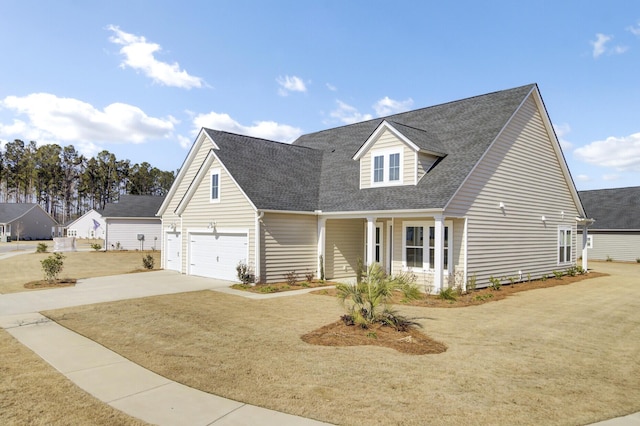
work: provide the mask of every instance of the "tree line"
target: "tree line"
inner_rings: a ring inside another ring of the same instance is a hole
[[[17,139],[5,144],[4,148],[0,147],[0,202],[9,203],[37,203],[61,224],[82,214],[91,209],[103,209],[107,203],[116,201],[121,194],[148,195],[162,196],[167,193],[175,177],[174,171],[162,171],[146,162],[132,164],[128,159],[118,160],[114,154],[106,150],[101,151],[94,157],[88,158],[82,155],[71,145],[63,147],[56,144],[47,144],[38,147],[34,140],[26,144],[21,140]]]

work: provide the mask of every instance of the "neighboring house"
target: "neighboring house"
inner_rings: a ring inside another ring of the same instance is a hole
[[[56,229],[59,225],[48,213],[37,204],[29,203],[0,203],[0,242],[6,242],[9,240],[32,240],[51,239],[54,235]]]
[[[102,216],[105,222],[105,250],[119,249],[128,250],[159,250],[161,246],[161,220],[155,215],[163,201],[163,197],[134,195],[121,195],[117,203],[108,203],[102,212]]]
[[[491,277],[535,278],[576,264],[577,219],[584,220],[585,214],[536,84],[511,89],[301,136],[292,145],[202,128],[158,213],[163,221],[163,267],[189,274],[236,280],[236,264],[246,262],[262,282],[282,281],[287,271],[324,273],[326,279],[341,280],[353,278],[360,258],[367,264],[379,261],[391,275],[409,271],[417,276],[417,283],[434,292],[444,286],[463,285],[474,276],[478,286],[487,286]]]
[[[106,224],[100,212],[99,212],[94,209],[93,208],[72,222],[67,225],[67,237],[73,237],[87,239],[105,239],[106,235]]]
[[[588,228],[587,245],[589,259],[605,260],[609,258],[615,261],[631,261],[636,262],[640,257],[640,186],[633,187],[580,191],[579,196],[588,215],[595,219],[595,223]]]

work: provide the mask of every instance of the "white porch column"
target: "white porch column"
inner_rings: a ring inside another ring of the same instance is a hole
[[[442,215],[435,215],[434,218],[435,223],[434,230],[434,270],[434,291],[439,292],[443,287],[444,254],[444,221]]]
[[[588,226],[586,223],[583,227],[582,240],[582,269],[588,272]]]
[[[367,267],[373,264],[375,260],[375,230],[376,218],[372,217],[367,217],[367,225],[366,229],[367,233],[367,244],[366,248],[367,260]]]
[[[326,223],[326,218],[318,217],[317,244],[317,256],[318,260],[317,273],[317,278],[319,279],[323,278],[321,275],[321,271],[323,267],[322,263],[325,262],[325,251],[326,229],[325,231]]]

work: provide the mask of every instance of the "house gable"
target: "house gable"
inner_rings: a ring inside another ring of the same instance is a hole
[[[416,185],[417,183],[438,159],[445,156],[442,146],[429,137],[428,132],[396,123],[383,120],[363,144],[352,159],[359,162],[359,184],[361,189],[376,187],[407,185]]]

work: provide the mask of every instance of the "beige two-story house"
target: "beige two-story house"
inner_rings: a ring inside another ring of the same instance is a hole
[[[287,144],[202,128],[158,214],[162,217],[163,239],[163,267],[185,273],[235,281],[238,262],[246,263],[263,283],[281,281],[288,271],[323,273],[326,279],[343,280],[353,278],[360,258],[366,265],[377,261],[391,274],[411,271],[426,290],[437,291],[445,286],[464,285],[473,277],[479,286],[488,285],[490,277],[534,278],[575,265],[577,251],[583,247],[576,239],[578,225],[586,216],[536,84],[515,88],[309,134]]]

